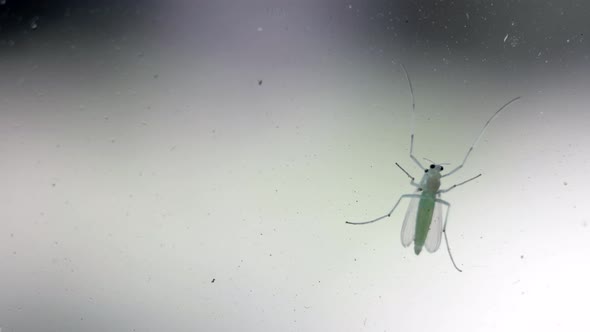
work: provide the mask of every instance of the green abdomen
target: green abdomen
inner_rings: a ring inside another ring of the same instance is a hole
[[[426,240],[432,219],[435,203],[435,197],[431,195],[427,195],[423,193],[420,200],[418,208],[416,224],[414,243],[414,249],[417,256],[420,253],[423,247]]]

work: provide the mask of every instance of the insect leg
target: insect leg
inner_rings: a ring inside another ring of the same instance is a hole
[[[448,176],[454,173],[463,167],[471,153],[483,135],[486,129],[489,125],[501,111],[507,107],[508,105],[521,98],[520,96],[514,98],[506,103],[491,116],[485,124],[476,138],[472,144],[469,148],[462,162],[462,163],[446,174],[442,175],[442,177]]]
[[[450,203],[439,198],[438,197],[435,201],[444,205],[446,205],[447,209],[445,216],[445,219],[443,225],[443,234],[444,236],[447,249],[450,259],[453,265],[457,271],[462,272],[462,270],[458,268],[451,253],[450,247],[448,243],[448,237],[447,239],[446,229],[448,218],[449,213],[451,205]]]
[[[352,222],[346,221],[347,224],[358,225],[360,225],[372,223],[378,221],[382,219],[390,216],[399,204],[400,203],[402,199],[407,198],[417,197],[421,197],[421,195],[417,194],[407,194],[400,196],[400,197],[391,210],[386,214],[382,216],[372,220],[364,222]]]
[[[412,107],[411,128],[411,132],[410,153],[410,157],[421,169],[425,169],[424,168],[418,160],[413,154],[414,138],[415,114],[415,98],[414,96],[412,84],[408,73],[404,65],[400,64],[406,76],[410,91],[412,99]]]
[[[469,179],[457,184],[455,184],[448,188],[446,189],[440,190],[436,193],[439,194],[448,192],[451,190],[457,187],[467,183],[481,176],[482,175],[481,173]]]
[[[396,166],[402,170],[411,180],[410,184],[414,186],[415,187],[420,188],[420,186],[415,182],[415,178],[412,176],[403,168],[396,162]]]

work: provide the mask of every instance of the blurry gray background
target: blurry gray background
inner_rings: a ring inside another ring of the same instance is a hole
[[[587,330],[586,301],[590,296],[590,216],[586,209],[589,161],[590,5],[583,1],[174,1],[34,1],[0,0],[0,202],[0,326],[2,332],[23,331],[527,331]],[[443,197],[453,204],[447,233],[455,258],[464,273],[455,272],[444,249],[418,256],[400,244],[399,236],[406,203],[388,219],[367,226],[349,226],[344,221],[365,221],[386,213],[400,195],[411,192],[407,177],[393,164],[397,161],[417,177],[423,172],[408,159],[411,99],[400,62],[406,66],[413,81],[416,100],[416,155],[458,165],[481,126],[503,103],[518,95],[523,97],[492,123],[464,169],[444,181],[443,188],[482,172],[483,176]]]

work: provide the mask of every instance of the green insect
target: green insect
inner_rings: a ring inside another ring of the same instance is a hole
[[[427,159],[431,164],[428,168],[424,168],[417,158],[413,155],[414,137],[415,103],[413,89],[410,78],[403,64],[402,67],[406,76],[412,98],[412,119],[410,149],[410,158],[425,172],[420,183],[416,183],[414,177],[397,163],[395,164],[411,179],[410,184],[418,189],[413,193],[402,195],[388,213],[373,220],[362,222],[346,222],[347,224],[358,225],[369,224],[391,216],[394,211],[403,199],[407,198],[411,199],[408,209],[405,216],[401,232],[401,241],[403,246],[407,248],[413,241],[415,254],[419,255],[423,248],[432,253],[437,251],[440,246],[442,235],[444,235],[448,253],[452,263],[457,271],[461,272],[454,260],[448,242],[446,231],[448,216],[451,204],[440,198],[442,194],[473,180],[483,175],[479,174],[464,181],[453,185],[446,189],[440,189],[442,178],[452,175],[464,166],[468,158],[489,125],[503,109],[521,97],[514,98],[501,107],[489,118],[468,150],[461,164],[443,175],[444,164],[438,164]],[[443,221],[442,206],[446,206],[446,213]]]

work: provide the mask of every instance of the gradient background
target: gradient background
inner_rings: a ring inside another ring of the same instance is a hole
[[[34,1],[0,0],[0,176],[0,328],[5,331],[556,331],[589,329],[587,300],[590,296],[590,218],[587,206],[589,174],[590,5],[583,1],[248,1]],[[416,98],[416,155],[458,165],[480,127],[499,106],[517,95],[524,97],[494,121],[464,169],[443,183],[444,187],[482,172],[484,176],[444,197],[453,204],[448,228],[449,240],[462,273],[454,271],[445,249],[416,256],[398,238],[406,204],[389,219],[367,226],[347,226],[344,221],[363,221],[386,213],[400,195],[411,192],[406,176],[393,165],[397,161],[418,177],[422,174],[409,160],[410,96],[399,62],[405,64],[413,80]]]

